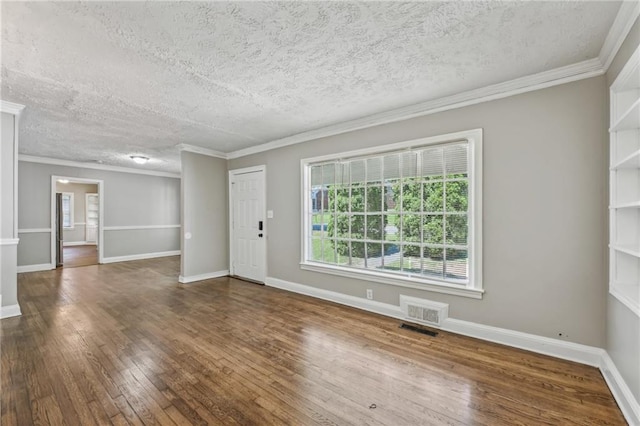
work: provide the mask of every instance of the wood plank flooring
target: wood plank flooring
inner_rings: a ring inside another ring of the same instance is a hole
[[[19,274],[19,300],[24,316],[1,320],[1,425],[143,425],[282,425],[608,425],[626,424],[598,369],[444,332],[434,338],[399,328],[399,321],[351,308],[230,278],[214,279],[183,286],[177,284],[179,257]]]
[[[98,265],[98,254],[96,245],[83,245],[81,246],[69,246],[63,247],[63,267],[72,267],[94,265]]]

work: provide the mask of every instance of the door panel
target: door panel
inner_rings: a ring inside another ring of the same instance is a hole
[[[265,262],[266,244],[264,226],[264,171],[232,175],[232,219],[233,233],[232,270],[233,274],[256,281],[264,282],[265,274]],[[263,227],[261,231],[259,225],[262,221]]]

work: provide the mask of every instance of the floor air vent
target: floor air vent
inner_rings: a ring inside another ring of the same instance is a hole
[[[406,318],[414,322],[433,326],[440,327],[448,315],[448,304],[441,303],[413,297],[401,295],[400,298],[400,304]]]
[[[404,323],[402,324],[401,324],[400,328],[406,329],[431,336],[434,337],[439,333],[429,330],[409,324]]]

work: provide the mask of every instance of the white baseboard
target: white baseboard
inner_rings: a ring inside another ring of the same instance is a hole
[[[608,353],[604,352],[601,362],[600,369],[604,378],[624,416],[629,425],[640,425],[640,403],[637,401]]]
[[[138,260],[148,259],[155,258],[172,256],[176,256],[181,254],[181,250],[177,250],[173,251],[160,252],[148,253],[144,253],[140,254],[123,256],[107,257],[103,258],[102,261],[103,264],[120,262]]]
[[[389,304],[340,293],[291,282],[268,276],[265,280],[265,285],[276,288],[310,296],[365,310],[387,316],[400,319],[406,319],[399,306]]]
[[[63,240],[63,246],[65,247],[72,246],[76,246],[91,245],[96,246],[96,242],[78,241],[68,242],[64,242]]]
[[[640,407],[612,360],[604,349],[521,332],[451,318],[447,318],[440,329],[447,331],[530,351],[596,367],[600,369],[611,391],[623,414],[630,425],[640,425]],[[268,276],[265,281],[265,285],[330,301],[398,319],[407,319],[399,306],[384,303],[291,282]]]
[[[216,271],[214,272],[185,277],[181,275],[179,277],[179,282],[185,284],[208,279],[223,277],[229,275],[229,270],[222,270],[220,271]]]
[[[451,318],[447,318],[440,329],[451,332],[498,343],[593,366],[599,367],[603,349],[511,330],[464,321]],[[384,303],[295,283],[290,282],[275,278],[269,277],[265,280],[266,285],[327,300],[395,318],[408,320],[399,306]]]
[[[0,319],[3,319],[11,317],[23,315],[21,313],[20,307],[17,303],[13,305],[0,307]]]
[[[17,273],[36,272],[41,271],[45,271],[55,269],[55,265],[51,264],[35,264],[31,265],[27,265],[17,266]]]
[[[447,318],[440,329],[447,331],[530,351],[592,366],[599,367],[604,349],[522,332],[475,323],[451,318]]]

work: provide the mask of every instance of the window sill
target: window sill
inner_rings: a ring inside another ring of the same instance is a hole
[[[610,286],[610,294],[632,311],[636,316],[640,317],[640,285],[637,283],[619,283],[613,282]]]
[[[357,270],[330,265],[321,264],[309,262],[300,262],[301,269],[316,272],[330,274],[344,277],[370,281],[410,288],[477,299],[482,299],[484,290],[444,283],[438,283],[423,279],[401,277],[364,270]]]
[[[63,230],[73,230],[76,228],[74,227],[63,227]]]

